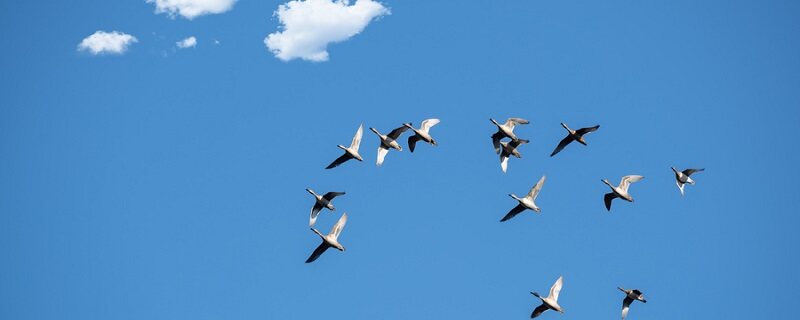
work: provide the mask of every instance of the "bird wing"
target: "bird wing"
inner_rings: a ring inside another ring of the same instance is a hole
[[[556,301],[558,300],[558,297],[560,292],[563,285],[563,276],[560,276],[550,289],[550,292],[548,298],[550,298]]]
[[[548,310],[550,308],[545,304],[544,303],[542,304],[536,308],[534,310],[531,315],[531,318],[535,318],[542,314],[543,312]]]
[[[684,183],[679,182],[681,181],[676,180],[676,183],[680,191],[682,196],[684,195]]]
[[[344,213],[333,227],[330,233],[331,234],[332,234],[334,239],[338,239],[338,237],[343,229],[347,221],[347,215],[348,214]]]
[[[571,135],[567,135],[565,138],[560,141],[558,145],[550,155],[551,157],[558,153],[574,140]]]
[[[530,199],[530,200],[534,200],[537,198],[538,194],[542,187],[544,182],[545,182],[546,176],[542,176],[535,186],[532,187],[526,197]]]
[[[513,129],[517,124],[523,125],[524,124],[528,124],[529,122],[528,120],[520,118],[515,118],[511,117],[513,118],[508,118],[505,124],[504,125],[509,127]]]
[[[504,173],[507,171],[509,156],[504,153],[501,153],[500,159],[501,163],[501,168]]]
[[[508,220],[514,217],[525,210],[527,208],[521,204],[519,204],[512,209],[499,221],[503,222]]]
[[[529,140],[523,139],[516,139],[518,140],[513,140],[507,144],[509,145],[507,146],[511,147],[512,150],[515,149],[522,144],[525,144],[530,142]]]
[[[619,187],[619,188],[625,192],[627,192],[628,189],[630,184],[633,183],[637,182],[643,179],[645,177],[638,175],[630,175],[622,177]]]
[[[323,207],[317,202],[316,202],[312,208],[311,210],[310,217],[310,226],[313,226],[319,214],[319,213]]]
[[[310,263],[314,261],[326,251],[326,250],[331,246],[324,241],[313,251],[313,252],[305,262],[306,263]]]
[[[338,196],[344,195],[347,193],[343,192],[327,192],[327,193],[323,195],[323,198],[329,201],[333,200],[334,198]]]
[[[599,127],[601,126],[597,125],[592,127],[583,128],[576,130],[576,134],[581,135],[581,136],[587,133],[593,132],[599,129]]]
[[[699,168],[701,169],[687,169],[682,171],[683,174],[687,176],[689,176],[694,173],[699,172],[705,171],[704,170],[704,168]]]
[[[495,152],[499,154],[501,146],[500,142],[501,140],[504,136],[501,131],[499,131],[497,132],[491,136],[494,148],[495,148]]]
[[[357,152],[360,146],[361,139],[363,134],[363,124],[361,124],[352,140],[350,147],[352,149]]]
[[[405,126],[405,125],[400,127],[399,127],[391,131],[387,136],[388,137],[394,140],[398,140],[396,139],[404,132],[409,128]]]
[[[623,301],[622,306],[622,319],[624,320],[626,317],[628,313],[631,302],[632,304],[633,299],[632,299],[627,296],[626,296]]]
[[[377,160],[376,164],[379,166],[381,166],[383,162],[385,157],[389,151],[386,147],[385,149],[382,145],[378,147]]]
[[[324,169],[331,169],[336,167],[347,161],[352,158],[349,153],[345,152],[346,153],[336,159],[330,164]]]
[[[616,198],[616,194],[612,192],[613,193],[606,193],[604,197],[604,199],[605,207],[606,207],[608,211],[610,211],[611,205],[613,199]]]
[[[428,133],[429,129],[439,123],[440,123],[440,120],[435,118],[431,119],[424,120],[421,124],[420,132],[421,131],[427,133]]]
[[[412,152],[413,154],[417,141],[421,140],[421,138],[419,135],[415,134],[411,136],[409,136],[408,141],[408,145],[410,152]]]

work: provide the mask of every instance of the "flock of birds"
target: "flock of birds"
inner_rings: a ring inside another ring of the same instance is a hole
[[[343,192],[330,192],[320,195],[310,189],[306,189],[316,200],[311,209],[309,224],[312,231],[322,239],[322,243],[317,247],[305,262],[310,263],[316,260],[328,249],[332,247],[345,252],[344,246],[337,240],[347,221],[347,212],[342,215],[326,236],[313,227],[321,210],[325,208],[334,211],[333,198],[346,194]],[[439,123],[440,119],[427,119],[422,122],[419,129],[413,127],[411,123],[406,123],[385,135],[374,128],[368,128],[379,137],[380,143],[378,147],[376,165],[381,167],[390,149],[399,151],[403,149],[398,140],[403,133],[410,129],[415,133],[407,139],[408,150],[414,152],[417,142],[422,141],[436,146],[437,142],[429,132],[432,127]],[[530,141],[518,137],[514,132],[515,126],[529,124],[529,121],[521,118],[510,118],[504,123],[499,123],[494,119],[489,119],[498,129],[491,137],[495,151],[499,156],[502,171],[506,173],[510,157],[522,158],[518,148]],[[535,201],[546,179],[543,175],[538,182],[532,187],[526,196],[521,198],[514,194],[508,195],[519,203],[499,220],[503,223],[528,209],[537,213],[541,212]],[[604,194],[604,202],[606,209],[610,212],[612,199],[619,198],[629,202],[635,201],[628,191],[631,184],[644,179],[642,175],[628,175],[623,177],[617,186],[612,185],[607,179],[600,180],[611,188],[611,192]],[[531,318],[536,318],[548,309],[563,313],[563,309],[558,303],[558,297],[563,285],[563,277],[559,277],[550,289],[548,296],[544,297],[536,292],[530,292],[542,302],[531,314]],[[587,146],[584,136],[599,129],[600,125],[573,130],[564,123],[560,124],[568,132],[549,156],[553,157],[574,141]],[[363,123],[356,132],[349,147],[338,145],[345,152],[325,168],[332,169],[352,159],[363,161],[363,157],[358,153],[363,131]],[[637,289],[617,288],[625,294],[622,305],[622,319],[626,319],[631,303],[635,300],[647,302],[642,292]],[[684,195],[684,184],[696,184],[690,176],[705,169],[686,169],[681,171],[672,167],[680,194]]]

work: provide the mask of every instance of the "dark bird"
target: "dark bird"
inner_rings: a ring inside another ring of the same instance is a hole
[[[598,125],[591,127],[574,130],[570,129],[565,123],[560,123],[568,132],[567,136],[563,139],[562,139],[558,145],[551,154],[551,157],[560,152],[565,147],[573,141],[576,141],[584,145],[587,145],[583,137],[585,134],[596,131],[600,126]]]
[[[695,173],[704,171],[704,168],[696,169],[686,169],[682,171],[679,171],[673,167],[671,168],[675,174],[676,179],[676,183],[682,195],[684,195],[684,186],[686,182],[692,185],[695,185],[695,181],[689,176]]]
[[[315,197],[315,204],[311,207],[310,222],[310,226],[314,225],[318,215],[322,208],[327,208],[330,210],[335,211],[335,207],[333,206],[332,201],[335,197],[346,194],[343,192],[329,192],[322,195],[317,195],[314,191],[310,189],[305,190]]]
[[[623,301],[622,308],[622,320],[624,320],[628,313],[630,305],[635,299],[644,303],[647,302],[642,292],[637,289],[628,290],[620,287],[617,288],[626,294],[626,295]]]

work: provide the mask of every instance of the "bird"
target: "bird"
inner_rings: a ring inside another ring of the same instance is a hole
[[[626,294],[626,295],[623,301],[622,308],[622,320],[624,320],[628,313],[630,305],[635,299],[644,303],[647,302],[644,296],[640,290],[636,289],[628,290],[618,286],[618,289]]]
[[[645,177],[638,175],[629,175],[623,177],[618,187],[611,185],[608,180],[604,179],[600,180],[611,188],[613,192],[605,194],[604,198],[604,202],[606,207],[608,211],[610,211],[611,205],[612,200],[618,197],[630,202],[634,201],[632,197],[628,192],[629,184],[639,181]]]
[[[518,158],[521,158],[521,155],[517,149],[521,144],[529,143],[529,140],[521,139],[513,140],[509,142],[500,142],[502,149],[500,154],[500,158],[501,168],[503,172],[507,171],[508,160],[512,155]]]
[[[563,276],[560,276],[551,288],[548,296],[543,298],[536,292],[531,292],[531,294],[542,300],[542,304],[535,308],[531,315],[531,318],[536,318],[544,312],[550,309],[557,311],[563,314],[564,312],[561,306],[557,302],[559,294],[563,284]]]
[[[363,159],[358,152],[363,132],[363,124],[361,124],[352,140],[350,147],[346,147],[342,145],[337,145],[337,147],[344,150],[344,154],[336,159],[329,165],[324,169],[330,169],[334,168],[351,159],[355,159],[359,161],[363,161]]]
[[[704,171],[704,168],[696,169],[686,169],[682,171],[679,171],[673,167],[671,168],[675,174],[676,179],[676,183],[680,191],[682,196],[684,195],[684,184],[687,183],[694,185],[695,181],[689,177],[695,173]]]
[[[405,123],[404,126],[414,131],[416,133],[408,138],[408,145],[410,152],[414,153],[416,143],[421,140],[435,146],[438,144],[431,136],[428,132],[430,128],[441,122],[439,121],[441,120],[433,118],[434,119],[428,119],[423,121],[419,130],[415,129],[410,123]]]
[[[551,157],[558,153],[565,147],[573,141],[576,141],[584,145],[587,145],[583,137],[585,134],[596,131],[601,126],[597,125],[592,127],[582,128],[577,130],[573,130],[568,127],[565,123],[561,123],[562,127],[564,127],[568,132],[567,137],[563,138],[551,154]]]
[[[535,212],[540,214],[541,210],[535,203],[535,201],[545,181],[546,176],[542,176],[540,180],[531,188],[529,192],[525,197],[521,198],[518,197],[514,194],[510,194],[508,195],[519,202],[519,204],[510,210],[500,221],[503,222],[508,220],[527,209],[533,210]]]
[[[519,124],[520,125],[529,124],[530,122],[528,120],[520,118],[512,118],[507,119],[505,123],[501,125],[495,119],[491,118],[490,119],[491,122],[498,127],[498,131],[491,136],[493,142],[494,148],[496,153],[500,153],[501,143],[500,145],[500,140],[507,137],[513,140],[518,140],[517,136],[513,132],[514,127]]]
[[[311,230],[315,233],[322,238],[322,242],[313,252],[305,262],[306,263],[310,263],[314,261],[328,249],[328,248],[333,247],[341,251],[345,251],[345,248],[338,242],[338,238],[347,221],[347,213],[344,213],[333,227],[330,232],[326,235],[321,234],[320,232],[312,227]]]
[[[316,199],[315,203],[311,209],[309,227],[314,225],[318,215],[322,208],[327,208],[332,211],[335,211],[335,208],[331,201],[336,197],[345,194],[345,192],[328,192],[323,195],[317,195],[314,191],[310,189],[306,189],[306,191],[313,195]]]
[[[402,147],[400,145],[396,140],[400,137],[400,135],[409,128],[404,125],[400,127],[393,130],[387,135],[382,135],[377,129],[370,127],[370,130],[380,137],[380,144],[378,150],[376,166],[381,166],[384,160],[384,159],[390,148],[402,151]]]

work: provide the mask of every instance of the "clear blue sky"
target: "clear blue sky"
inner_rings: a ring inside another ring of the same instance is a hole
[[[0,4],[0,302],[1,319],[407,319],[525,319],[539,302],[528,291],[546,292],[560,274],[565,279],[560,301],[567,313],[544,313],[543,319],[618,319],[622,297],[616,286],[641,288],[650,302],[633,305],[628,319],[787,319],[795,317],[800,263],[797,208],[798,146],[795,138],[800,111],[800,1],[510,1],[501,3],[437,1],[385,1],[393,13],[369,24],[360,35],[329,47],[329,62],[281,61],[268,51],[262,40],[280,26],[273,13],[281,1],[240,1],[227,13],[171,20],[143,1],[5,1]],[[322,169],[342,152],[335,145],[348,143],[360,123],[387,131],[400,124],[433,117],[443,121],[431,131],[440,146],[419,145],[415,154],[390,152],[382,168],[374,166],[377,138],[366,129],[361,149],[365,162],[349,162],[333,170]],[[302,263],[320,241],[307,227],[312,197],[303,190],[348,192],[335,200],[337,212],[322,212],[317,225],[326,233],[344,211],[350,218],[340,238],[347,252],[329,251],[313,264]],[[515,132],[531,141],[503,175],[489,138],[495,129],[487,118],[505,119],[512,115],[533,121]],[[123,55],[94,56],[75,50],[79,41],[98,30],[127,32],[139,40]],[[604,177],[615,183],[629,173],[647,177],[630,188],[636,203],[616,201],[609,215],[603,206]],[[507,222],[497,222],[516,203],[507,193],[524,194],[543,174],[548,177],[537,201],[543,213],[526,212]],[[570,145],[554,158],[547,157],[563,135],[562,120],[574,127],[601,124],[600,130],[586,137],[590,146]],[[669,167],[706,167],[681,198]],[[196,35],[198,47],[175,51],[174,41]]]

